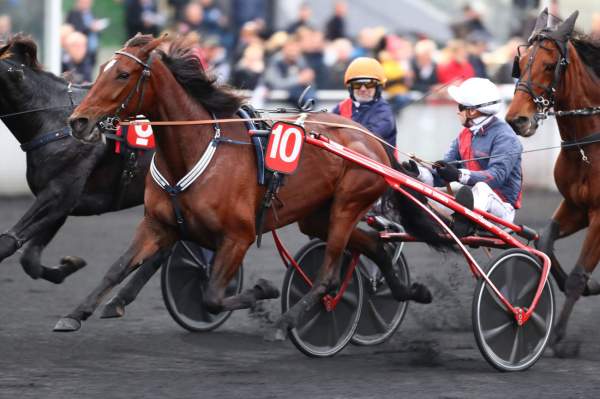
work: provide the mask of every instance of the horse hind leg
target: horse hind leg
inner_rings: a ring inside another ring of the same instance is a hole
[[[58,321],[54,327],[54,331],[61,332],[66,332],[77,331],[81,326],[81,321],[86,320],[94,311],[101,302],[103,297],[109,293],[112,288],[124,280],[129,274],[135,270],[142,264],[144,260],[153,257],[164,257],[175,240],[173,232],[156,229],[145,217],[136,230],[136,234],[132,243],[128,249],[109,269],[97,287],[70,313]]]
[[[206,293],[205,292],[204,302],[207,310],[214,314],[226,311],[251,308],[255,305],[258,300],[271,299],[278,298],[280,294],[278,289],[270,282],[264,279],[259,279],[253,288],[244,290],[242,293],[229,297],[224,297],[226,288],[237,272],[247,251],[253,240],[253,234],[244,240],[225,237],[222,244],[216,252]]]
[[[163,256],[153,256],[142,263],[124,287],[120,289],[118,293],[106,303],[102,311],[100,318],[116,318],[124,316],[125,312],[125,307],[134,301],[141,290],[162,265],[165,260]]]
[[[389,243],[385,243],[380,237],[378,232],[372,229],[366,230],[358,227],[353,231],[348,244],[349,248],[366,256],[376,263],[390,288],[393,297],[398,301],[405,301],[410,300],[424,304],[431,303],[433,298],[431,293],[425,285],[415,282],[409,287],[402,283],[400,277],[394,267],[392,260],[394,247]]]
[[[549,223],[540,233],[539,239],[535,242],[536,248],[545,253],[550,257],[552,263],[551,272],[560,290],[565,292],[565,283],[568,277],[567,273],[564,271],[554,253],[554,244],[556,240],[566,237],[588,226],[588,215],[584,210],[571,206],[563,199]],[[590,279],[588,283],[591,287],[598,284],[595,281]]]
[[[557,357],[572,357],[577,355],[579,350],[579,342],[571,343],[565,341],[567,325],[574,306],[586,289],[590,276],[600,259],[600,212],[594,212],[590,217],[590,224],[576,265],[567,278],[565,284],[565,291],[566,299],[554,329],[551,345]]]
[[[86,263],[83,259],[75,256],[66,256],[61,259],[61,265],[54,267],[50,267],[44,266],[41,262],[41,254],[47,245],[54,237],[57,231],[61,228],[67,218],[64,217],[51,226],[32,237],[26,246],[23,255],[20,260],[22,266],[24,270],[31,278],[36,279],[41,278],[53,283],[58,284],[62,283],[68,276],[85,267]]]

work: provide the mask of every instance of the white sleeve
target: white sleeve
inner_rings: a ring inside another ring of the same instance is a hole
[[[429,169],[422,166],[418,165],[419,174],[417,177],[420,181],[428,185],[433,186],[434,184],[434,178],[430,170]]]
[[[459,177],[459,182],[464,185],[468,185],[467,184],[470,178],[471,174],[469,169],[459,169],[460,174]]]

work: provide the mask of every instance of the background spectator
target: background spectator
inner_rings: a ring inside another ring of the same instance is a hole
[[[65,38],[65,56],[63,59],[62,70],[66,79],[77,84],[87,83],[92,81],[92,75],[93,63],[88,53],[88,38],[82,33],[77,31],[73,31]]]
[[[72,25],[76,31],[80,32],[87,36],[88,55],[90,58],[93,64],[95,64],[99,43],[99,32],[107,27],[108,21],[96,19],[93,14],[92,11],[93,0],[77,0],[73,9],[67,14],[66,22]]]
[[[340,38],[346,37],[346,30],[345,26],[346,22],[345,20],[347,12],[347,5],[346,1],[336,1],[334,7],[334,14],[329,20],[326,24],[325,30],[326,34],[325,35],[326,39],[331,41]]]
[[[412,56],[412,47],[409,41],[394,35],[388,35],[385,39],[385,49],[379,53],[379,58],[387,80],[384,90],[388,96],[388,100],[394,113],[398,114],[403,107],[411,101],[407,94],[412,81],[412,71],[410,68],[410,60]]]
[[[3,14],[5,15],[0,15],[0,41],[2,41],[6,40],[11,36],[12,32],[12,23],[11,18],[9,15]]]
[[[465,41],[454,39],[449,41],[447,46],[443,51],[442,59],[438,65],[437,74],[439,82],[443,84],[449,83],[457,80],[461,81],[475,76],[475,72],[468,60],[468,54],[466,48]]]
[[[295,105],[306,87],[313,84],[315,76],[314,71],[309,68],[301,52],[300,44],[297,37],[293,35],[288,38],[281,51],[275,54],[270,61],[265,72],[264,80],[268,88],[287,90],[289,93],[288,101]],[[313,89],[307,98],[315,98],[315,93]]]
[[[286,30],[288,33],[292,34],[296,32],[300,27],[304,27],[311,28],[310,21],[312,14],[312,9],[308,3],[302,3],[299,8],[297,20],[290,24]]]
[[[328,77],[327,68],[324,62],[324,49],[325,47],[324,36],[322,32],[306,27],[300,27],[297,32],[297,35],[299,39],[302,53],[307,63],[308,67],[314,71],[315,75],[315,88],[318,89],[325,87]]]
[[[415,45],[414,51],[415,55],[411,63],[411,68],[413,72],[413,81],[412,90],[423,92],[428,92],[432,87],[438,83],[437,69],[437,65],[434,59],[435,54],[437,50],[437,45],[431,40],[426,39],[418,41]]]
[[[242,57],[235,67],[232,76],[232,85],[241,89],[254,90],[257,86],[265,70],[264,56],[265,56],[263,47],[258,44],[253,44],[246,47]]]
[[[138,33],[146,34],[150,34],[154,36],[158,35],[165,21],[164,17],[158,12],[158,5],[156,0],[126,0],[125,7],[125,17],[126,29],[128,37],[132,37]]]
[[[592,16],[591,30],[590,35],[592,38],[596,40],[600,40],[600,12],[594,12]]]
[[[334,41],[328,45],[325,52],[324,61],[328,69],[328,78],[325,83],[324,89],[341,89],[345,87],[344,82],[344,74],[352,59],[353,47],[352,43],[349,39],[341,38]]]
[[[487,51],[487,46],[488,38],[480,32],[477,31],[470,33],[467,39],[467,43],[468,61],[473,68],[476,77],[484,78],[488,78],[487,69],[485,64],[482,59],[483,54]]]

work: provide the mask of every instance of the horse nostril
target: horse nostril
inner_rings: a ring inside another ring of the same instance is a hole
[[[88,119],[83,117],[79,117],[81,118],[71,119],[69,122],[71,129],[75,132],[80,132],[84,130],[88,123]]]

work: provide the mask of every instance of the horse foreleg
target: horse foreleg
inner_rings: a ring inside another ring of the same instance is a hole
[[[76,200],[83,188],[83,184],[78,184],[66,190],[67,193],[60,191],[64,188],[53,185],[38,194],[33,204],[17,223],[8,231],[0,235],[0,261],[11,255],[32,238],[48,229],[52,229],[57,223],[64,223],[64,219],[68,216],[70,210],[75,204]]]
[[[75,331],[80,328],[82,320],[86,320],[98,306],[104,296],[108,294],[112,288],[121,282],[145,260],[151,257],[153,262],[160,258],[164,257],[175,240],[176,236],[159,228],[153,228],[152,224],[148,219],[144,218],[136,230],[135,238],[128,249],[109,269],[98,286],[94,289],[76,309],[58,321],[53,331],[62,331],[66,332]]]
[[[64,217],[45,230],[40,232],[31,239],[26,246],[20,261],[24,270],[31,278],[36,279],[41,278],[59,285],[65,278],[84,267],[86,263],[83,259],[73,256],[62,257],[60,266],[52,267],[48,267],[41,264],[41,254],[47,245],[54,237],[56,233],[64,224],[66,217]]]
[[[554,242],[558,239],[566,237],[584,228],[588,225],[588,215],[584,211],[569,204],[563,199],[549,223],[541,232],[539,240],[535,243],[537,248],[548,255],[550,257],[552,266],[551,271],[560,290],[564,292],[567,278],[567,274],[561,266],[554,253]]]
[[[575,304],[582,295],[587,286],[588,281],[600,258],[600,212],[590,213],[590,222],[589,226],[580,255],[574,268],[569,275],[565,283],[565,291],[566,299],[554,330],[552,341],[552,346],[555,352],[558,357],[574,356],[578,353],[579,345],[573,346],[562,342],[566,335],[567,324]]]
[[[253,288],[244,290],[242,293],[229,297],[224,297],[226,288],[237,272],[249,247],[253,240],[253,233],[250,233],[247,237],[243,238],[237,237],[225,237],[215,254],[208,286],[205,294],[204,301],[207,310],[212,313],[215,314],[225,311],[250,308],[255,304],[257,300],[267,299],[271,299],[279,297],[279,291],[273,284],[268,281],[263,279],[259,279]]]
[[[120,289],[118,293],[111,299],[107,302],[103,309],[100,318],[112,318],[121,317],[124,315],[126,306],[133,302],[141,290],[151,278],[158,270],[164,262],[163,257],[152,257],[142,263],[124,287]]]

